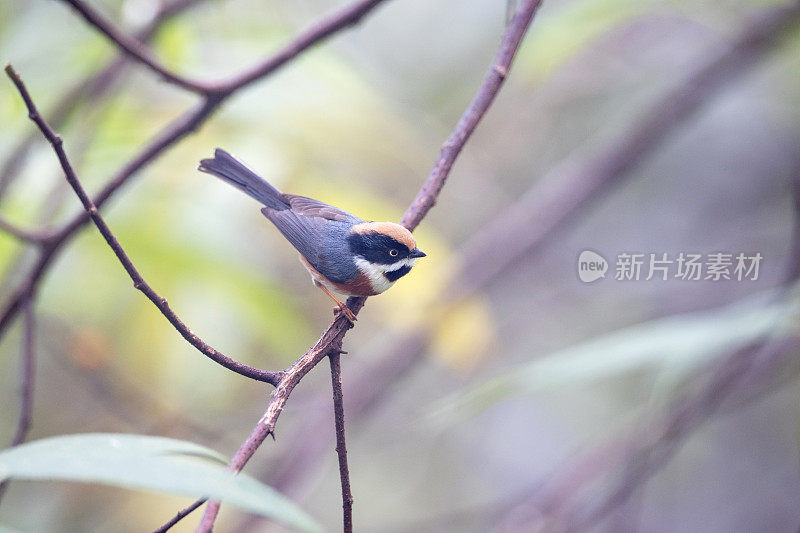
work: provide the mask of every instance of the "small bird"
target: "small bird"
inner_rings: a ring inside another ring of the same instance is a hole
[[[416,242],[410,231],[397,223],[365,221],[345,211],[311,198],[281,192],[228,153],[218,147],[212,159],[202,159],[197,170],[217,176],[263,204],[261,211],[296,249],[314,284],[321,289],[337,304],[337,308],[353,323],[357,318],[348,307],[334,296],[332,290],[348,296],[370,296],[382,293],[410,271],[418,259],[427,255],[416,247]]]

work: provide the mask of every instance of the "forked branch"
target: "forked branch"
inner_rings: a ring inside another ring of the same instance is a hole
[[[5,67],[6,73],[15,85],[28,110],[30,119],[34,122],[55,151],[68,183],[76,193],[86,211],[121,263],[133,282],[136,289],[140,291],[152,302],[187,341],[202,353],[217,363],[237,373],[256,380],[276,385],[281,377],[281,372],[271,372],[255,368],[232,359],[207,344],[191,331],[170,307],[167,300],[150,287],[138,271],[100,214],[97,208],[81,184],[73,168],[63,147],[63,141],[43,119],[18,73],[10,64]]]

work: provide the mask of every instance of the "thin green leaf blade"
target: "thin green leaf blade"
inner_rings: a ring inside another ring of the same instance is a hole
[[[794,301],[774,303],[756,303],[766,295],[717,309],[661,318],[621,329],[520,365],[443,399],[426,416],[427,421],[436,425],[451,424],[477,414],[509,398],[564,387],[573,387],[638,371],[673,371],[678,376],[682,376],[713,358],[769,336],[783,337],[791,333],[791,325],[796,321],[798,306]]]
[[[54,437],[31,442],[0,452],[0,479],[57,480],[99,483],[127,488],[153,491],[193,497],[206,497],[220,500],[275,520],[300,531],[316,532],[323,530],[314,520],[292,502],[273,489],[246,475],[233,476],[225,470],[225,458],[216,452],[194,443],[161,437],[121,434],[81,434]]]

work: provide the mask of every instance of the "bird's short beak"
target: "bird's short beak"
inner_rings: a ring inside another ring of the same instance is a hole
[[[424,257],[427,255],[425,253],[420,250],[416,248],[412,250],[411,250],[409,254],[409,257],[414,258],[419,258]]]

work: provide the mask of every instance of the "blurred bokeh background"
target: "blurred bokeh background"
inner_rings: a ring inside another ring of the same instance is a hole
[[[800,34],[796,23],[741,76],[729,75],[614,185],[602,189],[566,223],[473,289],[466,274],[459,282],[468,294],[445,307],[437,304],[470,240],[565,161],[580,161],[613,148],[675,88],[727,50],[755,15],[788,3],[770,0],[546,0],[525,40],[505,88],[458,160],[438,203],[416,233],[428,256],[389,293],[370,300],[344,345],[343,375],[357,531],[526,531],[571,529],[606,531],[796,531],[800,521],[800,469],[798,465],[798,387],[793,344],[726,390],[713,385],[716,373],[744,350],[759,356],[762,340],[795,336],[793,300],[774,296],[790,271],[795,213],[792,182],[800,173]],[[258,368],[284,369],[309,347],[332,319],[328,298],[312,286],[291,247],[243,194],[194,169],[217,145],[235,154],[283,190],[315,197],[371,220],[398,220],[427,175],[444,141],[482,80],[504,30],[507,3],[496,0],[392,0],[361,22],[230,100],[207,124],[145,169],[103,210],[106,219],[145,278],[205,342]],[[192,349],[132,284],[95,228],[87,227],[59,258],[39,290],[35,406],[31,439],[86,431],[177,436],[232,455],[266,408],[268,388],[226,371]],[[203,0],[163,25],[153,39],[153,50],[171,69],[205,79],[228,77],[265,57],[310,22],[340,4],[329,0]],[[95,192],[158,131],[192,106],[197,98],[162,82],[140,66],[130,64],[104,94],[77,102],[59,132],[86,188]],[[278,488],[335,531],[341,510],[327,364],[322,364],[295,390],[277,426],[277,442],[266,441],[246,472]],[[0,0],[0,60],[13,62],[46,115],[65,93],[116,55],[114,48],[61,2]],[[0,523],[27,531],[150,531],[168,519],[188,499],[80,484],[13,482],[0,507]],[[58,227],[81,207],[64,181],[50,148],[38,137],[21,165],[0,191],[0,214],[24,227]],[[621,253],[761,253],[758,280],[614,280],[614,260]],[[10,440],[17,419],[20,322],[0,342],[0,440]],[[0,83],[0,164],[34,129],[11,83]],[[0,303],[6,300],[30,267],[35,251],[0,232]],[[148,23],[159,6],[156,0],[93,0],[92,4],[130,33]],[[611,263],[605,279],[583,284],[577,276],[577,256],[588,248]],[[224,505],[218,531],[268,531],[276,528]],[[494,236],[512,241],[537,231],[536,218]],[[467,274],[506,249],[501,247],[462,266]],[[670,427],[671,414],[683,407],[693,422]],[[663,437],[669,452],[654,460],[648,446]],[[190,517],[176,531],[192,531],[198,517]]]

